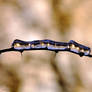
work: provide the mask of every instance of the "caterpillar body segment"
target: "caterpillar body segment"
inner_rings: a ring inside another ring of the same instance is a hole
[[[30,43],[28,42],[16,39],[17,40],[13,40],[15,41],[13,42],[11,47],[12,47],[17,50],[21,50],[30,49]]]
[[[44,40],[40,40],[30,41],[29,43],[29,41],[15,40],[12,45],[13,48],[14,46],[14,49],[22,50],[26,50],[31,49],[29,50],[34,49],[42,49],[55,50],[63,50],[67,49],[67,46],[68,44],[64,42],[57,42],[50,40],[46,40],[48,39]]]

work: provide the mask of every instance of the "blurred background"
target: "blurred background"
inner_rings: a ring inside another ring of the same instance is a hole
[[[92,39],[91,41],[92,33],[92,1],[90,0],[0,0],[0,49],[3,49],[11,47],[11,43],[16,39],[19,39],[27,41],[37,40],[48,39],[58,41],[68,42],[70,40],[74,40],[82,44],[92,47]],[[87,57],[79,57],[79,56],[72,53],[66,52],[60,52],[56,54],[53,52],[47,51],[43,51],[39,50],[41,51],[24,51],[22,55],[18,52],[11,52],[3,53],[0,57],[0,92],[92,92],[92,59]]]

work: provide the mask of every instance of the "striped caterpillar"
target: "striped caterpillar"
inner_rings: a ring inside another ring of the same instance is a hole
[[[25,50],[48,50],[57,52],[60,51],[67,51],[77,54],[81,56],[90,56],[91,58],[90,51],[91,53],[91,49],[88,47],[80,44],[72,40],[71,39],[68,43],[64,42],[58,42],[46,39],[44,40],[40,40],[28,41],[24,41],[16,39],[16,41],[15,39],[13,43],[12,44],[12,48],[17,51],[23,52]]]
[[[48,50],[55,51],[62,50],[63,51],[64,49],[65,51],[68,45],[67,43],[63,42],[58,42],[50,40],[45,39],[47,40],[37,40],[29,42],[30,41],[24,41],[16,39],[17,40],[14,40],[13,44],[12,42],[12,47],[17,50]]]

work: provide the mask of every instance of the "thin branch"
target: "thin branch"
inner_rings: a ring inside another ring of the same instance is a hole
[[[24,41],[16,39],[12,44],[11,48],[4,49],[0,50],[0,54],[4,53],[5,52],[13,51],[17,51],[21,53],[24,51],[37,50],[47,50],[56,52],[56,53],[60,51],[66,51],[74,53],[80,56],[80,57],[85,56],[92,57],[92,55],[89,53],[91,53],[91,49],[88,47],[78,43],[72,40],[71,39],[68,43],[64,42],[58,42],[46,39],[44,40],[40,40],[28,41]]]

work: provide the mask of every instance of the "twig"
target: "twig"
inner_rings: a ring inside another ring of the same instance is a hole
[[[29,41],[24,41],[16,39],[12,44],[11,48],[4,49],[0,50],[0,54],[11,51],[17,51],[21,53],[24,51],[37,50],[47,50],[56,52],[56,53],[60,51],[66,51],[74,53],[80,56],[80,57],[85,56],[92,57],[91,53],[90,55],[91,49],[88,47],[83,45],[76,42],[72,40],[71,39],[68,43],[62,42],[58,42],[46,39],[45,40],[41,40]]]

